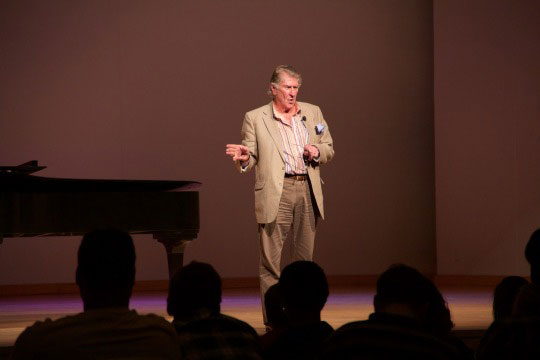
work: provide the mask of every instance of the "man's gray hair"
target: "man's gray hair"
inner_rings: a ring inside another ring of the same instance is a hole
[[[289,65],[278,65],[272,74],[270,82],[270,86],[277,88],[280,84],[282,80],[281,78],[281,74],[284,73],[298,80],[299,87],[302,83],[302,77],[300,73],[296,69]],[[266,92],[271,96],[272,96],[271,88]]]

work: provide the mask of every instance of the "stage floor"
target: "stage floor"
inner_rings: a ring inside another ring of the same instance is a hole
[[[12,346],[20,332],[37,320],[41,320],[49,317],[53,319],[82,311],[82,303],[78,295],[52,295],[50,296],[33,296],[0,298],[0,347]],[[449,305],[455,325],[457,330],[474,330],[487,328],[491,322],[492,288],[481,287],[455,288],[443,288],[442,291]],[[356,287],[358,288],[332,288],[330,296],[322,314],[322,318],[336,328],[350,321],[366,319],[373,310],[372,302],[374,293],[374,288]],[[229,289],[224,291],[222,305],[222,312],[245,321],[250,324],[260,333],[264,332],[258,289]],[[154,313],[172,320],[166,313],[166,292],[153,292],[133,294],[130,307],[141,313]]]

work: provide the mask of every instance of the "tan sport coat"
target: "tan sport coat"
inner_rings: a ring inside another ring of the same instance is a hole
[[[283,151],[283,145],[277,122],[273,117],[272,102],[261,107],[246,113],[242,129],[242,144],[248,148],[251,155],[248,166],[243,170],[238,160],[237,167],[240,172],[246,172],[255,167],[256,172],[255,189],[255,210],[257,223],[271,223],[276,219],[283,186],[285,171],[285,161]],[[331,160],[334,155],[332,138],[328,127],[318,106],[298,101],[298,105],[301,110],[302,122],[308,130],[308,143],[317,147],[320,154],[318,161],[312,161],[307,165],[311,189],[315,199],[314,210],[316,205],[322,219],[324,217],[322,183],[319,166]]]

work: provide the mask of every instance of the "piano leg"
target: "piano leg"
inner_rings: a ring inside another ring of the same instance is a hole
[[[184,256],[183,252],[179,253],[167,253],[167,257],[169,274],[169,279],[172,277],[177,270],[183,267],[183,256]]]
[[[192,238],[187,238],[183,236],[176,234],[153,234],[154,239],[163,244],[166,250],[167,254],[168,267],[169,275],[169,279],[173,276],[175,272],[183,266],[183,259],[185,248],[187,247],[188,241],[192,240]]]

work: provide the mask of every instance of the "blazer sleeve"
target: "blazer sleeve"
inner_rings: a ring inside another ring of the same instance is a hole
[[[257,141],[254,123],[254,119],[246,112],[243,123],[241,132],[242,136],[242,144],[248,148],[250,153],[250,157],[249,162],[247,166],[243,168],[240,163],[240,161],[236,161],[236,166],[238,170],[242,173],[250,171],[257,163],[258,158],[257,145]]]

